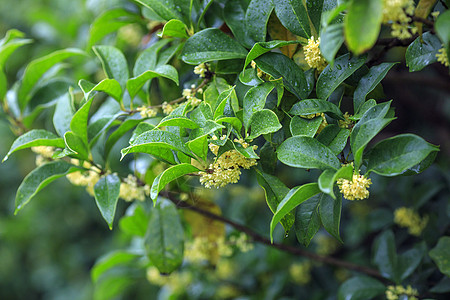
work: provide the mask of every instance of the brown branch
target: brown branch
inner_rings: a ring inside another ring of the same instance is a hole
[[[179,208],[190,210],[217,221],[219,221],[229,225],[238,230],[245,233],[253,239],[253,241],[266,245],[291,254],[301,256],[323,263],[363,273],[378,278],[385,282],[388,282],[377,270],[367,267],[348,262],[328,256],[324,256],[291,246],[278,243],[271,243],[271,241],[265,237],[257,233],[248,227],[233,221],[224,217],[191,205],[185,202],[176,200],[167,192],[164,191],[159,194],[175,203],[174,204]]]

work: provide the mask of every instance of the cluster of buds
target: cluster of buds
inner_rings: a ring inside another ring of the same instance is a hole
[[[339,127],[342,128],[347,129],[351,129],[353,126],[353,121],[349,118],[353,115],[350,115],[347,111],[344,115],[345,120],[338,120]]]
[[[125,200],[126,201],[130,202],[134,200],[144,201],[146,197],[150,194],[150,186],[148,185],[140,185],[137,178],[129,173],[128,177],[123,180],[120,185],[120,192],[119,197]]]
[[[407,39],[413,37],[411,36],[417,32],[417,27],[411,27],[410,24],[412,20],[410,16],[414,16],[415,5],[414,0],[384,0],[383,13],[383,23],[391,25],[391,36],[401,39]]]
[[[190,89],[184,89],[182,93],[183,97],[185,97],[193,107],[194,107],[198,106],[201,102],[201,99],[196,98],[196,92],[201,92],[203,91],[200,89],[197,91],[195,89],[195,85],[192,85]]]
[[[136,109],[140,114],[142,118],[151,118],[155,116],[156,116],[157,112],[154,108],[148,107],[144,105],[145,106],[141,106]]]
[[[40,166],[51,160],[53,155],[55,152],[55,148],[51,146],[34,146],[36,147],[31,147],[31,149],[34,153],[38,154],[36,157],[35,164],[36,162],[36,166]]]
[[[199,75],[200,78],[205,78],[207,74],[209,71],[209,64],[205,63],[202,63],[198,65],[194,68],[194,73],[198,75]]]
[[[400,285],[395,286],[391,285],[390,287],[389,285],[385,293],[386,297],[387,300],[397,300],[401,298],[399,297],[402,296],[407,296],[400,299],[403,299],[414,300],[418,300],[417,296],[419,295],[417,290],[413,288],[409,285],[406,288]]]
[[[174,106],[166,102],[163,102],[161,107],[164,114],[169,115],[172,113],[175,108]]]
[[[322,122],[319,127],[317,131],[317,134],[319,134],[328,124],[324,113],[316,113],[314,114],[304,115],[300,115],[300,117],[307,119],[312,119],[320,116],[322,118]]]
[[[426,216],[422,218],[413,209],[405,207],[401,207],[396,209],[394,213],[394,222],[401,227],[407,228],[410,234],[416,236],[420,236],[422,232],[426,226],[428,222],[428,217]]]
[[[264,72],[260,69],[259,69],[256,64],[252,59],[251,64],[251,66],[252,68],[257,70],[257,75],[260,79],[261,78],[264,76]]]
[[[365,177],[361,175],[354,174],[351,181],[346,179],[338,179],[337,183],[340,189],[340,191],[347,200],[361,200],[365,199],[369,197],[369,193],[368,188],[372,184],[371,179]]]
[[[447,67],[449,66],[449,62],[447,53],[445,48],[441,48],[436,55],[437,61],[441,63],[442,64]]]
[[[79,160],[75,159],[71,159],[72,164],[81,166],[88,170],[82,171],[77,171],[66,175],[66,177],[72,184],[86,187],[86,191],[92,196],[94,196],[94,187],[100,178],[101,170],[87,161],[80,162]]]
[[[313,36],[308,40],[308,44],[303,47],[306,63],[312,68],[316,68],[320,73],[324,70],[327,65],[327,63],[320,51],[320,39],[319,37],[316,41]]]

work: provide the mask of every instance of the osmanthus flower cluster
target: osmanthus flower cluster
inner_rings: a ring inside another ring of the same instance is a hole
[[[306,45],[303,46],[304,56],[305,54],[305,59],[308,65],[312,68],[317,68],[318,72],[322,72],[325,68],[327,65],[327,63],[325,59],[322,55],[320,49],[320,37],[315,40],[314,37],[311,37]]]
[[[414,0],[383,0],[383,23],[391,25],[391,35],[400,39],[406,39],[411,38],[413,34],[417,33],[417,28],[411,25],[412,21],[412,16],[414,15],[415,5]]]
[[[418,299],[419,294],[417,290],[411,287],[413,286],[409,285],[405,288],[404,286],[400,285],[395,285],[397,286],[389,285],[387,289],[385,294],[387,300],[397,300],[401,299],[414,300],[418,300],[419,298]]]
[[[428,223],[428,216],[420,217],[420,215],[411,208],[405,207],[400,207],[394,211],[394,221],[398,226],[402,227],[407,228],[410,234],[416,236],[420,236]]]

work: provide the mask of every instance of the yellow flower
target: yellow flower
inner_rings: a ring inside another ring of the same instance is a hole
[[[291,277],[294,282],[303,285],[305,285],[309,283],[311,279],[311,271],[312,265],[310,261],[303,261],[305,262],[292,264],[289,269],[289,273]]]
[[[414,16],[415,5],[414,0],[384,0],[383,15],[383,23],[387,24],[391,24],[391,35],[400,39],[406,39],[412,37],[417,31],[417,27],[411,27],[410,24],[412,20],[410,16]]]
[[[327,66],[327,62],[326,61],[321,54],[319,46],[320,46],[320,38],[316,39],[315,41],[313,36],[308,40],[308,44],[303,47],[306,63],[312,68],[316,68],[320,73]]]
[[[352,115],[348,114],[348,112],[347,111],[344,115],[345,120],[340,120],[338,121],[340,129],[341,128],[348,129],[352,127],[353,121],[349,119]]]
[[[340,191],[346,199],[351,200],[361,200],[369,197],[369,191],[367,190],[372,182],[371,183],[371,179],[366,178],[363,176],[354,174],[352,180],[352,181],[345,179],[338,179],[337,183],[340,189]]]
[[[198,65],[194,68],[194,73],[198,75],[200,76],[198,77],[204,78],[207,76],[205,75],[208,70],[209,64],[205,63],[202,63]]]
[[[150,118],[156,116],[157,113],[155,109],[149,107],[143,106],[141,106],[136,109],[138,111],[139,111],[142,118]]]
[[[123,199],[128,202],[135,200],[144,201],[147,195],[151,194],[150,193],[150,186],[146,185],[143,186],[138,184],[138,179],[134,176],[130,174],[129,174],[120,185],[120,190],[119,197]]]
[[[445,48],[441,48],[436,55],[437,59],[437,61],[441,63],[442,64],[447,67],[449,66],[449,62],[446,50]]]
[[[394,222],[401,227],[407,228],[410,234],[416,236],[420,236],[422,232],[426,226],[428,222],[428,217],[426,216],[422,218],[413,209],[405,207],[401,207],[396,209],[394,213]]]
[[[175,108],[174,107],[174,106],[166,102],[163,102],[162,105],[162,109],[164,114],[169,115],[172,113]]]
[[[401,285],[393,286],[392,284],[390,287],[389,285],[385,293],[386,297],[387,300],[395,300],[399,299],[399,296],[404,295],[406,295],[408,300],[417,300],[418,292],[417,290],[413,288],[409,285],[405,288]]]

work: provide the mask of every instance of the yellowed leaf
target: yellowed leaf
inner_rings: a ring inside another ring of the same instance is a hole
[[[286,29],[281,23],[274,13],[269,17],[268,26],[268,30],[269,34],[273,40],[281,40],[286,41],[297,40],[298,37]],[[280,48],[282,53],[290,58],[292,58],[297,48],[298,44],[291,44]]]

